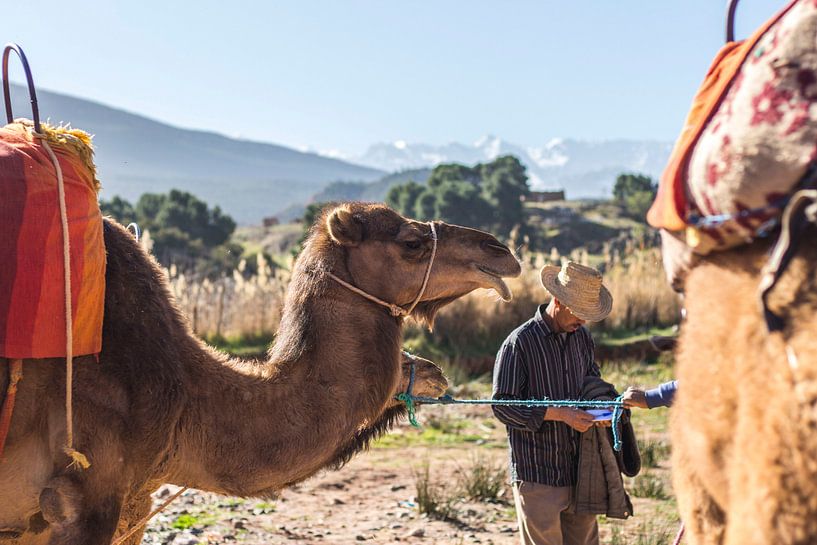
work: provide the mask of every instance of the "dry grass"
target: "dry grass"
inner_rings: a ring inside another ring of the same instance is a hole
[[[452,520],[456,518],[456,511],[455,504],[457,500],[456,495],[451,493],[446,489],[445,482],[436,482],[432,477],[430,469],[430,465],[427,460],[420,469],[414,471],[416,499],[417,507],[419,512],[433,518],[441,520]]]
[[[522,276],[507,281],[514,293],[514,301],[503,305],[494,293],[480,290],[458,300],[441,311],[437,318],[434,333],[425,332],[418,324],[410,324],[406,336],[408,348],[460,368],[468,375],[477,374],[489,366],[498,346],[508,333],[533,315],[538,304],[545,302],[549,298],[539,282],[539,269],[546,263],[558,264],[564,258],[554,251],[548,254],[537,253],[524,256]],[[195,332],[204,337],[240,338],[270,335],[276,331],[280,320],[289,273],[281,268],[275,269],[258,253],[258,274],[246,276],[244,263],[231,275],[213,281],[169,271],[171,287]],[[594,265],[605,271],[605,283],[614,297],[613,311],[605,321],[592,327],[602,330],[632,329],[671,325],[676,322],[679,312],[678,300],[665,281],[658,248],[635,250],[609,258],[588,255],[586,251],[576,251],[570,258]]]
[[[508,304],[501,303],[493,292],[477,291],[451,304],[439,313],[433,332],[423,331],[419,325],[411,325],[406,333],[407,347],[439,362],[449,361],[448,366],[473,378],[491,368],[494,355],[503,340],[511,331],[534,315],[537,306],[550,298],[540,284],[539,271],[545,263],[559,264],[563,258],[556,251],[549,254],[532,254],[523,259],[523,271],[521,277],[508,281],[515,298]],[[658,248],[634,250],[623,258],[619,256],[609,262],[594,260],[585,252],[580,251],[569,257],[604,269],[605,284],[614,296],[613,311],[605,321],[590,326],[598,331],[634,330],[668,326],[677,323],[680,312],[679,297],[667,286]]]
[[[202,337],[222,337],[231,338],[269,335],[277,330],[281,317],[285,292],[289,281],[289,273],[281,269],[273,269],[262,255],[258,254],[257,274],[245,278],[246,263],[242,261],[232,275],[222,277],[214,281],[177,273],[172,266],[168,272],[171,288],[182,310],[189,320],[194,331]]]
[[[656,326],[663,327],[677,323],[680,315],[680,305],[678,297],[669,286],[663,268],[659,249],[653,248],[633,252],[624,259],[609,267],[605,275],[605,282],[613,297],[614,303],[612,312],[602,325],[609,329],[633,329],[646,326]]]

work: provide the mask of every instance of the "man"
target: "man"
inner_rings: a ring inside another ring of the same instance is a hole
[[[579,399],[585,376],[600,376],[599,369],[594,360],[594,343],[584,323],[603,320],[612,308],[612,296],[603,285],[601,274],[594,269],[572,262],[565,262],[562,267],[546,266],[541,271],[541,284],[553,296],[548,304],[539,306],[535,316],[510,334],[498,352],[494,369],[493,394],[494,399]],[[494,413],[507,427],[510,447],[510,469],[522,545],[595,545],[599,543],[597,522],[594,515],[568,513],[572,489],[576,482],[576,469],[579,434],[594,426],[594,417],[586,411],[567,407],[515,407],[494,406]]]

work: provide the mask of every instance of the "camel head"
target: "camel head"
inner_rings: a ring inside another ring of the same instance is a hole
[[[421,292],[434,247],[431,224],[406,218],[383,204],[345,203],[325,211],[321,228],[325,228],[331,244],[342,251],[348,281],[362,290],[380,299],[406,308],[412,304]],[[436,312],[444,305],[478,288],[494,289],[504,301],[511,300],[512,293],[502,278],[518,276],[521,272],[520,264],[507,247],[490,234],[479,230],[434,221],[437,245],[427,284],[412,315],[431,323]]]

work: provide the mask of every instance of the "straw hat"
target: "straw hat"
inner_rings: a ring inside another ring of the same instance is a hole
[[[570,261],[565,261],[561,267],[546,264],[541,270],[541,282],[544,288],[560,301],[566,305],[575,316],[581,319],[592,322],[601,321],[610,313],[612,306],[612,296],[602,283],[602,275],[595,269]]]

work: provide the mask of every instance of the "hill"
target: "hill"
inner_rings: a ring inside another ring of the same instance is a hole
[[[66,123],[94,134],[97,164],[103,187],[101,198],[108,200],[116,194],[133,202],[144,192],[165,192],[172,188],[190,191],[212,205],[218,205],[242,224],[259,223],[264,216],[272,215],[292,204],[305,202],[314,194],[332,182],[341,180],[374,181],[384,175],[383,171],[276,145],[229,138],[218,133],[183,129],[91,101],[39,89],[37,93],[41,118],[52,123]],[[15,116],[30,117],[27,89],[14,83],[11,87]]]
[[[431,173],[431,168],[419,168],[399,171],[385,176],[373,182],[334,182],[312,197],[311,202],[326,202],[342,200],[352,200],[378,202],[384,202],[387,194],[391,187],[413,181],[420,184],[425,184]]]

